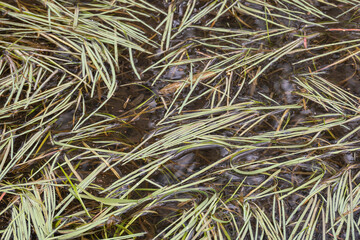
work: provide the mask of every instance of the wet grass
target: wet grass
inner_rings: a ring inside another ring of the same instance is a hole
[[[244,1],[222,0],[156,1],[108,0],[80,1],[11,0],[0,3],[0,239],[358,239],[360,235],[359,111],[360,95],[359,67],[360,1]]]

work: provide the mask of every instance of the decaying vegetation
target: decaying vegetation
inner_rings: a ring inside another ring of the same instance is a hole
[[[360,0],[325,1],[195,0],[180,1],[118,0],[69,1],[61,0],[9,0],[0,2],[0,227],[1,239],[360,239],[360,178],[358,158],[359,147],[360,59]]]

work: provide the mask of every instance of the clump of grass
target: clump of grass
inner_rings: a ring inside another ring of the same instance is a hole
[[[354,28],[358,22],[358,1],[339,1],[332,3],[321,1],[245,1],[165,1],[161,4],[144,1],[34,1],[0,2],[0,132],[0,239],[36,238],[43,239],[203,239],[302,239],[329,238],[356,239],[359,235],[359,201],[358,144],[359,92],[350,86],[356,86],[358,58],[358,29]]]

